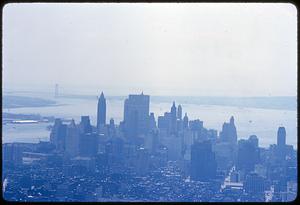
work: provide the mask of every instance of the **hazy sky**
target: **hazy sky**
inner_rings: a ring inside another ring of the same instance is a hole
[[[54,4],[21,3],[5,5],[3,12],[3,88],[8,89],[22,89],[53,88],[57,82],[62,90],[73,92],[83,91],[90,93],[103,91],[108,95],[123,95],[142,92],[153,95],[204,95],[257,96],[266,95],[277,96],[296,95],[297,75],[297,9],[291,4],[206,4],[202,3],[194,4],[175,3],[111,4]]]

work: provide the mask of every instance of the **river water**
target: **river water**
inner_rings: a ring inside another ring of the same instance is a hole
[[[259,139],[259,145],[263,147],[267,147],[271,144],[276,143],[277,130],[279,126],[285,126],[287,134],[287,144],[290,144],[297,148],[297,110],[272,109],[268,109],[241,107],[210,105],[203,105],[188,103],[182,104],[183,114],[187,112],[189,119],[201,119],[204,123],[204,127],[209,128],[216,129],[220,131],[224,122],[229,120],[230,116],[234,116],[239,139],[248,137],[253,134],[257,135]],[[73,118],[78,124],[81,115],[89,115],[91,119],[91,124],[96,125],[97,102],[97,98],[94,99],[56,98],[58,106],[18,108],[8,110],[12,113],[35,114],[39,114],[43,116],[51,116],[67,118]],[[2,142],[37,142],[40,140],[48,140],[50,132],[46,128],[50,123],[39,123],[37,124],[9,124],[3,125],[2,136]],[[119,99],[107,98],[107,123],[111,117],[118,123],[123,119],[124,99]],[[169,111],[172,105],[172,100],[168,103],[164,102],[154,101],[150,100],[150,112],[154,112],[156,120],[158,115],[163,115],[164,112]],[[52,99],[47,96],[46,99]],[[5,112],[9,111],[3,110]]]

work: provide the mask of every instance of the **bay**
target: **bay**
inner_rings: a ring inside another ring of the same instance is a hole
[[[234,116],[236,126],[239,139],[244,139],[253,134],[257,135],[259,139],[259,145],[263,147],[267,147],[271,144],[276,144],[277,130],[279,126],[285,126],[287,134],[287,144],[290,144],[297,148],[297,111],[288,109],[271,109],[253,108],[238,106],[206,105],[186,102],[182,104],[183,114],[186,112],[190,120],[199,119],[204,122],[204,127],[221,131],[223,123],[229,120],[230,116]],[[74,118],[78,124],[82,115],[89,115],[93,125],[96,125],[97,101],[97,97],[93,98],[54,98],[50,96],[38,96],[47,99],[54,100],[57,102],[57,106],[35,107],[12,108],[8,111],[12,113],[31,114],[39,114],[43,116],[54,116],[58,118]],[[27,142],[36,142],[40,139],[48,140],[50,133],[46,128],[50,124],[46,123],[40,123],[38,124],[15,125],[13,129],[11,124],[3,125],[2,136],[2,142],[9,142],[18,141]],[[113,98],[107,97],[107,124],[112,117],[117,125],[123,118],[124,101],[123,98]],[[169,102],[156,100],[152,101],[150,97],[150,112],[154,112],[156,120],[159,115],[163,115],[164,112],[169,112],[172,105],[172,101]]]

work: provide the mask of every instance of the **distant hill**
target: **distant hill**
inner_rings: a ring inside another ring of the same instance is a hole
[[[2,99],[2,103],[3,108],[10,108],[29,107],[37,107],[52,106],[56,104],[56,102],[52,100],[48,100],[39,98],[30,97],[16,96],[8,95],[4,95]]]

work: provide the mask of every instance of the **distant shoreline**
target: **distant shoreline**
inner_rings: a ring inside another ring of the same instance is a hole
[[[297,96],[279,96],[273,97],[275,96],[269,97],[270,96],[262,97],[235,97],[213,96],[150,96],[150,102],[172,103],[174,100],[178,104],[185,104],[206,105],[225,106],[238,107],[249,108],[266,109],[289,110],[293,111],[297,110]],[[58,98],[79,99],[94,100],[96,96],[92,95],[63,95]],[[125,100],[127,96],[106,96],[107,100]]]
[[[25,108],[23,107],[40,107],[53,106],[57,106],[57,102],[53,100],[43,99],[45,98],[29,97],[22,96],[8,95],[4,95],[2,99],[3,105],[2,109]]]
[[[29,106],[25,105],[15,106],[11,106],[3,107],[3,109],[11,109],[24,108],[28,108],[43,107],[54,107],[63,105],[61,104],[56,104],[54,105],[50,104],[48,105],[43,105]]]
[[[163,103],[171,103],[174,101],[178,104],[187,104],[217,106],[226,106],[246,108],[269,109],[297,111],[297,97],[293,96],[261,97],[226,97],[212,96],[214,97],[206,96],[166,96],[150,96],[150,102]],[[41,97],[32,97],[5,95],[7,96],[3,96],[3,109],[8,109],[34,107],[40,107],[61,106],[65,104],[57,104],[57,101],[45,99]],[[57,97],[61,99],[65,98],[68,99],[72,99],[97,100],[97,95],[73,95],[62,95]],[[107,100],[125,100],[126,96],[107,96]]]

